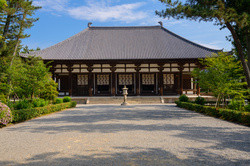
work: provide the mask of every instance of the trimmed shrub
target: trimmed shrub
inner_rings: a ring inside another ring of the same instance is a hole
[[[63,103],[63,99],[59,98],[56,98],[54,102],[54,104],[58,104]]]
[[[200,105],[187,102],[176,101],[177,106],[183,108],[201,113],[211,116],[234,122],[250,126],[250,112],[246,112],[234,110],[228,109],[223,109],[207,106]]]
[[[0,125],[3,124],[1,125],[6,125],[11,122],[12,122],[12,113],[9,107],[6,105],[0,102]]]
[[[33,104],[29,101],[25,99],[23,100],[17,101],[17,102],[13,104],[14,109],[16,110],[25,109],[32,108],[33,106]]]
[[[205,102],[205,98],[199,96],[199,98],[198,96],[195,100],[195,103],[201,105],[205,105],[206,101]]]
[[[70,100],[72,99],[68,96],[65,96],[63,99],[63,101],[64,103],[72,101]]]
[[[184,102],[188,102],[189,100],[189,98],[184,94],[179,97],[179,101]]]
[[[76,106],[76,102],[66,102],[68,103],[63,103],[52,105],[50,105],[42,107],[28,109],[20,110],[13,110],[12,112],[13,118],[13,122],[20,122],[28,120],[42,115],[51,113],[56,112],[63,110],[67,108],[71,108]]]
[[[33,107],[43,107],[47,105],[48,105],[49,102],[44,100],[45,99],[36,99],[32,101]]]

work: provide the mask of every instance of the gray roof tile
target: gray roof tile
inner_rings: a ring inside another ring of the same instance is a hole
[[[192,42],[179,36],[160,26],[151,26],[143,27],[90,27],[79,33],[55,45],[42,50],[30,53],[29,55],[35,55],[40,57],[45,60],[114,60],[153,59],[170,59],[203,58],[219,51],[207,48]]]

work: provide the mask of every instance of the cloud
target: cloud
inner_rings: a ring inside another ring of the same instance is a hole
[[[83,20],[99,21],[102,22],[109,21],[111,20],[124,22],[128,23],[144,19],[148,17],[147,13],[142,11],[140,11],[136,10],[144,5],[144,3],[137,3],[123,4],[119,5],[109,6],[108,3],[95,3],[91,2],[86,5],[87,6],[82,6],[68,9],[68,14],[74,18],[76,19]]]
[[[44,7],[42,9],[42,10],[51,11],[57,12],[61,12],[65,11],[70,0],[39,0],[39,1],[37,0],[32,3],[35,5]]]
[[[150,16],[144,11],[140,10],[141,7],[145,5],[146,4],[141,2],[131,3],[126,3],[114,5],[110,0],[103,0],[95,2],[91,1],[87,1],[85,5],[79,6],[71,7],[73,2],[72,0],[37,0],[33,3],[38,6],[42,6],[44,11],[51,12],[51,14],[56,15],[66,14],[71,16],[72,18],[80,20],[97,21],[103,22],[108,21],[117,21],[129,23],[144,19]]]

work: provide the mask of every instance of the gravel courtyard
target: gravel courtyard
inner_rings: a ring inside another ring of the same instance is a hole
[[[156,165],[178,166],[187,165],[193,166],[198,165],[224,165],[228,166],[243,165],[250,165],[250,128],[206,116],[169,105],[136,105],[124,107],[116,105],[78,105],[76,108],[42,117],[22,123],[0,129],[0,165],[56,165],[60,166],[67,165],[84,165],[88,166],[95,165],[112,165],[116,166],[131,165],[151,166]]]

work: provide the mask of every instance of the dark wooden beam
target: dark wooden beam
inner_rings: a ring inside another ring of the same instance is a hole
[[[115,96],[116,94],[116,82],[115,78],[116,74],[115,73],[116,69],[115,64],[112,64],[111,71],[111,75],[112,83],[111,92],[112,96]]]
[[[184,64],[183,63],[179,63],[179,68],[178,66],[179,74],[179,94],[182,95],[183,93],[183,74],[184,66],[183,68]]]
[[[72,64],[67,64],[67,69],[69,73],[69,96],[72,96],[72,73],[73,69],[72,68]]]
[[[93,72],[92,74],[93,68],[92,67],[93,65],[92,64],[88,64],[88,69],[87,69],[89,73],[88,74],[88,85],[89,89],[88,87],[89,95],[89,96],[93,96],[93,91],[94,87],[93,86],[94,82],[92,81],[94,81],[93,76]]]
[[[136,70],[136,95],[139,96],[140,94],[140,72],[141,68],[140,67],[139,68],[140,64],[136,64],[137,67],[135,68]]]

